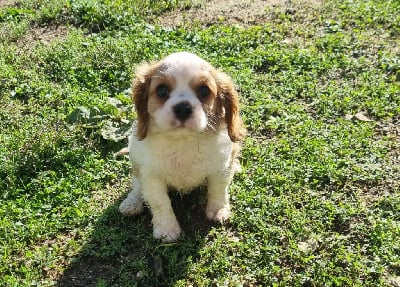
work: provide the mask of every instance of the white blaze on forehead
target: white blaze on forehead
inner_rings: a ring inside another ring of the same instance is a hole
[[[202,103],[197,96],[196,91],[192,90],[191,81],[196,78],[212,69],[210,64],[196,55],[186,52],[181,52],[172,54],[164,59],[159,66],[159,75],[164,76],[167,84],[173,78],[173,85],[171,85],[168,98],[159,109],[156,110],[154,114],[155,122],[161,129],[168,130],[175,128],[184,126],[190,130],[198,132],[203,131],[207,126],[207,117],[203,109]],[[189,118],[183,123],[177,119],[173,108],[178,104],[184,102],[191,104],[192,112]]]
[[[162,65],[164,69],[164,73],[177,77],[184,78],[188,78],[192,77],[197,74],[201,71],[207,69],[211,67],[209,63],[203,59],[191,53],[185,52],[179,52],[170,55],[162,61]]]

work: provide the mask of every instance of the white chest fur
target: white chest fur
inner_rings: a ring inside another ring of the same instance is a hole
[[[133,137],[130,139],[130,151],[131,159],[139,168],[141,174],[145,173],[160,178],[168,185],[182,192],[189,191],[198,186],[206,184],[207,177],[212,174],[229,172],[231,157],[232,144],[226,131],[223,130],[218,133],[205,133],[193,135],[179,135],[169,136],[165,134],[152,134],[140,141]]]

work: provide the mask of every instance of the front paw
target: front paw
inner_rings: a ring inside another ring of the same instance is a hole
[[[154,238],[159,239],[160,239],[164,242],[171,242],[175,241],[179,238],[181,231],[179,224],[175,219],[174,221],[167,223],[168,222],[164,222],[161,224],[154,224],[153,229],[153,234]]]
[[[143,205],[143,200],[139,197],[135,196],[134,194],[130,193],[126,199],[121,203],[119,207],[119,211],[125,216],[134,216],[138,215],[142,213],[144,208]]]
[[[227,220],[230,216],[231,214],[229,205],[222,206],[214,206],[209,204],[207,207],[206,211],[206,215],[209,220],[216,222],[222,223]]]

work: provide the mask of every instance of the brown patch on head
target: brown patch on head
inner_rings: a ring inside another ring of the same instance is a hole
[[[230,138],[234,142],[238,142],[244,139],[246,131],[239,113],[239,98],[238,94],[235,89],[234,83],[229,76],[222,72],[216,72],[218,73],[216,78],[218,87],[218,99],[221,105],[225,110],[225,120]]]
[[[212,74],[207,71],[195,77],[191,80],[189,84],[194,93],[195,93],[202,104],[206,112],[211,112],[215,105],[215,101],[217,96],[217,85],[215,79]]]
[[[203,109],[207,115],[208,123],[208,127],[212,130],[217,130],[221,125],[224,121],[224,109],[219,98],[219,89],[216,80],[217,71],[210,65],[205,72],[197,77],[191,80],[190,85],[191,88],[197,96],[201,103],[202,103]]]
[[[150,114],[154,114],[157,109],[161,108],[163,104],[167,101],[169,97],[171,92],[175,89],[176,85],[176,79],[170,75],[166,72],[167,68],[165,65],[161,64],[157,68],[151,78],[151,82],[149,87],[148,96],[149,94],[148,105],[148,110]]]
[[[168,98],[170,93],[176,86],[176,80],[170,75],[166,71],[168,67],[161,62],[150,64],[144,64],[138,67],[136,71],[136,76],[132,86],[132,98],[135,105],[137,116],[137,138],[142,141],[147,135],[152,114],[163,105]],[[166,96],[164,97],[160,96],[159,91],[160,87],[166,90]]]

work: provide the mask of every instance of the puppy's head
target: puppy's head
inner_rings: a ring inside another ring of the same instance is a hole
[[[132,95],[137,114],[137,138],[143,140],[152,129],[170,132],[202,132],[208,130],[217,130],[221,125],[226,124],[229,136],[233,142],[239,141],[244,137],[245,131],[239,113],[239,99],[231,79],[225,74],[215,69],[208,62],[193,54],[185,52],[181,52],[173,54],[154,64],[144,64],[137,69],[132,89]]]

